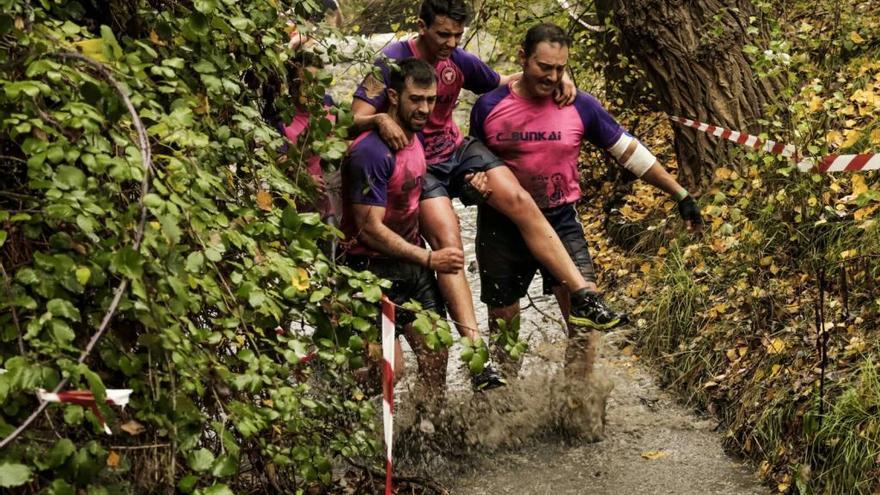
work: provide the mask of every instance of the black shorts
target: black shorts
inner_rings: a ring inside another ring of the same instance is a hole
[[[377,276],[392,281],[392,287],[384,291],[384,295],[397,305],[401,305],[412,300],[420,303],[423,309],[429,309],[439,313],[441,317],[445,316],[445,304],[441,294],[433,270],[404,261],[386,258],[374,258],[363,256],[349,256],[345,256],[344,263],[355,270],[369,271]],[[398,307],[395,310],[396,322],[395,320],[396,334],[400,335],[404,327],[414,321],[416,315],[412,312]]]
[[[421,200],[437,197],[447,197],[454,198],[461,196],[461,188],[464,182],[464,176],[468,173],[489,170],[498,166],[505,165],[503,161],[494,155],[481,141],[468,136],[446,161],[429,166],[423,180],[423,188],[421,196]]]
[[[478,209],[476,251],[481,281],[481,301],[492,307],[503,307],[513,304],[526,295],[536,271],[540,270],[543,280],[544,294],[551,294],[552,288],[562,285],[552,275],[543,268],[531,253],[515,224],[502,214],[488,205],[482,204]],[[595,282],[595,272],[584,235],[583,228],[578,219],[576,210],[572,204],[542,210],[545,216],[560,238],[570,257],[588,282]]]

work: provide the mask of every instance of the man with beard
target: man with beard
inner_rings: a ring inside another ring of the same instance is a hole
[[[578,162],[582,141],[587,141],[607,151],[625,168],[644,180],[674,197],[688,230],[699,230],[702,220],[693,198],[659,163],[650,151],[624,130],[593,96],[579,91],[572,106],[560,107],[553,102],[553,95],[559,85],[567,63],[569,40],[564,31],[554,24],[541,24],[528,30],[519,54],[523,72],[521,78],[480,97],[472,110],[470,129],[473,136],[484,142],[493,153],[500,157],[535,201],[564,244],[569,258],[574,261],[589,284],[587,297],[599,299],[595,274],[575,205],[581,197]],[[512,321],[519,312],[519,298],[524,297],[537,269],[542,272],[545,294],[553,293],[566,320],[572,307],[571,292],[548,272],[540,260],[533,256],[516,226],[491,204],[478,207],[477,255],[481,279],[481,300],[489,306],[490,321]],[[584,339],[576,338],[567,355],[569,363],[588,372],[592,355]],[[582,337],[583,333],[569,323],[569,337]],[[614,325],[592,325],[593,330],[606,330]]]
[[[397,69],[390,74],[388,115],[408,137],[408,144],[399,150],[393,151],[375,130],[365,132],[355,139],[342,166],[343,217],[342,229],[346,236],[345,263],[356,270],[367,270],[393,283],[385,295],[398,306],[413,299],[423,307],[444,314],[444,305],[434,274],[461,271],[464,261],[462,249],[451,247],[431,252],[425,249],[420,235],[419,216],[419,202],[426,166],[424,151],[420,140],[412,137],[426,125],[437,98],[437,87],[433,68],[424,61],[411,58],[399,61]],[[428,394],[440,397],[445,389],[447,350],[429,350],[424,336],[412,328],[414,317],[411,311],[399,310],[396,321],[397,331],[404,335],[417,356],[420,383]],[[395,367],[403,372],[399,341],[395,350]]]
[[[428,172],[425,178],[420,209],[422,233],[434,249],[449,247],[462,248],[460,226],[450,200],[459,196],[465,204],[485,202],[511,219],[520,231],[532,253],[572,294],[571,324],[581,326],[616,326],[624,321],[624,317],[608,309],[600,299],[588,295],[588,282],[568,256],[566,249],[529,194],[520,185],[510,170],[479,141],[462,136],[452,116],[460,91],[464,88],[479,94],[504,86],[520,76],[501,76],[478,58],[458,47],[469,15],[468,8],[462,0],[423,0],[419,15],[419,35],[415,38],[394,43],[385,48],[377,65],[382,77],[368,76],[357,90],[352,106],[356,130],[375,129],[392,149],[401,149],[409,144],[409,139],[386,111],[388,104],[386,90],[391,62],[408,57],[416,57],[433,65],[438,81],[437,103],[423,132]],[[439,284],[460,333],[476,342],[481,342],[471,292],[463,271],[438,275]],[[480,389],[504,384],[490,364],[483,373],[471,377],[475,389]],[[572,83],[564,79],[557,96],[557,104],[571,104],[576,93]]]

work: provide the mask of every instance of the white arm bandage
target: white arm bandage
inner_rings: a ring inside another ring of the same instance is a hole
[[[656,161],[656,157],[643,145],[631,135],[623,133],[616,143],[607,150],[623,167],[630,171],[638,177],[643,176]],[[634,141],[636,149],[627,157],[625,161],[622,160],[627,150]]]

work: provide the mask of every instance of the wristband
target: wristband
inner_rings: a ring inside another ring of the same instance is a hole
[[[427,263],[427,268],[431,269],[431,263],[432,251],[429,250],[428,252]]]
[[[688,191],[682,188],[682,189],[673,195],[673,199],[677,202],[681,201],[689,195]]]

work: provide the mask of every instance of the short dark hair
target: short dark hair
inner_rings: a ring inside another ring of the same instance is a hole
[[[569,37],[563,29],[557,25],[552,23],[543,23],[531,27],[527,32],[522,45],[526,58],[534,53],[537,45],[542,42],[558,43],[567,47],[571,45]]]
[[[469,21],[470,15],[470,10],[467,4],[462,0],[424,0],[420,7],[419,14],[419,18],[422,19],[427,27],[431,26],[437,16],[445,16],[461,24],[465,24]]]
[[[436,83],[435,69],[425,61],[411,57],[396,61],[396,67],[392,67],[390,72],[389,85],[390,89],[394,89],[398,94],[402,94],[407,80],[420,87],[426,87]]]

